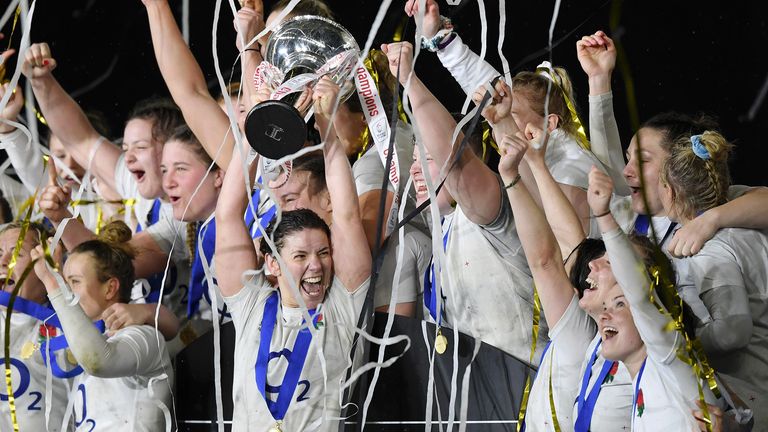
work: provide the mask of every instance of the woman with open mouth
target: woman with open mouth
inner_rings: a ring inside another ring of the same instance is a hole
[[[549,328],[550,341],[546,348],[531,388],[523,419],[527,431],[550,431],[555,424],[565,431],[593,432],[629,430],[632,402],[631,379],[626,368],[617,362],[607,361],[599,353],[601,341],[595,334],[608,274],[598,271],[605,266],[605,248],[601,240],[585,239],[584,230],[577,214],[550,173],[545,162],[546,142],[536,148],[532,143],[544,141],[542,131],[530,123],[526,128],[529,136],[505,136],[499,147],[501,154],[499,173],[506,184],[514,184],[506,190],[516,221],[516,226]],[[519,165],[525,157],[542,198],[543,211],[536,204],[524,183],[513,181],[519,174]],[[605,380],[610,372],[611,380]],[[569,257],[564,263],[562,256]]]
[[[609,204],[613,190],[611,178],[595,169],[590,174],[589,203],[598,220],[607,251],[606,260],[594,268],[590,278],[597,281],[601,289],[605,288],[604,307],[598,322],[598,331],[602,339],[601,355],[610,360],[621,361],[627,368],[633,381],[632,431],[656,431],[664,429],[679,431],[697,431],[704,427],[703,422],[715,419],[713,415],[706,419],[702,413],[694,414],[698,403],[718,404],[719,408],[725,407],[722,399],[715,400],[706,382],[699,382],[700,378],[693,367],[682,360],[690,355],[686,347],[686,340],[695,338],[688,311],[682,306],[674,286],[674,274],[671,265],[660,251],[655,252],[649,241],[644,248],[635,248],[611,215]],[[649,294],[648,286],[654,287],[656,291]],[[655,279],[652,285],[651,274]],[[672,320],[677,324],[670,326]]]
[[[347,369],[356,323],[366,295],[371,267],[371,256],[359,212],[356,192],[349,162],[328,120],[339,88],[327,78],[323,78],[314,90],[315,115],[323,135],[331,127],[325,147],[326,181],[333,211],[331,228],[313,211],[305,209],[287,211],[278,216],[267,228],[275,247],[263,240],[261,244],[264,260],[260,260],[242,216],[248,203],[240,156],[236,153],[226,175],[216,210],[217,228],[215,263],[228,271],[218,273],[219,288],[232,312],[236,333],[233,399],[233,431],[269,430],[274,431],[314,430],[329,431],[338,429],[339,403],[343,373]],[[261,271],[263,264],[278,281],[276,287],[269,284]],[[252,182],[255,169],[252,164],[248,180]]]

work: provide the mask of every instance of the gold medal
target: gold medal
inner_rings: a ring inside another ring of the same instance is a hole
[[[22,359],[29,359],[34,353],[36,351],[39,349],[39,346],[32,342],[28,341],[22,346],[21,351],[21,355]]]
[[[435,349],[438,354],[442,354],[446,351],[448,344],[447,338],[443,335],[442,334],[441,329],[438,329],[438,331],[435,340]]]
[[[269,432],[282,432],[282,428],[281,427],[282,421],[277,421],[273,427],[269,429]]]
[[[76,359],[72,352],[68,347],[66,350],[66,356],[67,360],[70,364],[74,365],[78,364]]]

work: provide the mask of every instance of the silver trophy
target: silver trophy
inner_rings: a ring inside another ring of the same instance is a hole
[[[342,87],[342,101],[349,97],[355,88],[347,82],[359,56],[359,48],[354,38],[345,28],[330,20],[318,16],[302,15],[282,23],[272,34],[267,44],[265,61],[258,67],[254,79],[257,88],[266,85],[271,91],[271,100],[262,102],[252,108],[245,119],[245,133],[250,145],[265,158],[278,159],[296,152],[303,147],[307,136],[307,127],[302,114],[293,106],[303,91],[325,74]]]

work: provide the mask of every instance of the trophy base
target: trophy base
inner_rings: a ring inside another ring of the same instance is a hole
[[[307,135],[307,126],[299,112],[293,106],[279,100],[270,100],[261,103],[253,107],[246,117],[244,127],[246,136],[250,145],[256,152],[265,157],[276,160],[295,153],[304,147]]]

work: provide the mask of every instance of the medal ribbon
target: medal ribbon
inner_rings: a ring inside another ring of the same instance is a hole
[[[257,386],[265,401],[274,419],[279,421],[283,420],[291,402],[304,365],[312,337],[311,331],[305,328],[300,330],[295,342],[293,350],[286,348],[279,352],[270,352],[271,342],[277,319],[281,319],[278,315],[278,307],[279,297],[276,290],[270,295],[265,304],[261,325],[259,347],[255,369],[255,378]],[[289,363],[282,384],[278,386],[267,385],[267,376],[269,361],[282,356],[286,357]],[[311,309],[307,311],[312,318],[315,326],[321,314],[315,315],[315,309]],[[267,392],[279,394],[275,402],[271,401],[267,396]]]
[[[59,365],[54,354],[58,351],[68,348],[68,343],[66,339],[66,335],[61,335],[42,342],[41,345],[40,350],[43,354],[44,363],[47,367],[49,360],[51,367],[51,371],[54,376],[58,378],[65,379],[72,378],[81,374],[83,371],[82,367],[79,365],[69,371],[63,370]],[[101,320],[94,323],[94,324],[102,334],[105,330],[105,323]],[[55,321],[59,321],[57,317]]]
[[[424,287],[424,303],[438,326],[441,326],[445,311],[444,303],[441,305],[439,317],[437,310],[437,294],[434,267],[434,256],[430,261],[427,271],[425,272]],[[444,253],[447,249],[448,237],[452,223],[452,219],[443,236],[443,243]]]
[[[634,423],[636,417],[636,413],[638,398],[641,391],[640,384],[647,361],[647,357],[643,362],[643,363],[638,373],[636,382],[634,395],[633,399],[632,420],[632,429],[635,430]]]
[[[192,317],[199,309],[199,303],[205,292],[206,278],[200,254],[200,248],[195,246],[195,254],[190,273],[189,292],[187,309],[188,313],[188,317]],[[196,242],[202,242],[202,248],[207,262],[211,262],[215,251],[215,243],[216,231],[215,218],[211,218],[209,223],[201,225],[196,236]]]
[[[138,233],[153,225],[159,221],[160,214],[160,210],[162,203],[160,199],[155,199],[148,215],[147,216],[146,227],[140,221],[136,229],[137,234]]]
[[[588,432],[591,425],[591,421],[598,396],[601,390],[601,385],[615,362],[606,360],[604,363],[595,383],[588,395],[586,393],[592,373],[592,367],[596,361],[601,341],[598,341],[588,363],[587,367],[582,378],[582,383],[580,392],[577,398],[577,417],[574,429],[575,432]]]
[[[161,289],[163,277],[164,275],[162,271],[146,278],[146,280],[150,288],[145,297],[146,303],[155,303],[159,302],[159,296]],[[158,222],[160,217],[162,201],[159,199],[155,199],[148,215],[147,216],[146,225],[139,222],[136,228],[136,233],[139,233]],[[175,280],[169,285],[171,286],[175,286]],[[171,274],[175,275],[175,272]]]
[[[82,367],[78,366],[70,371],[64,371],[58,364],[55,357],[55,352],[68,348],[68,343],[64,334],[42,342],[40,350],[43,354],[44,364],[47,364],[50,359],[52,372],[55,377],[65,379],[71,378],[76,376],[83,372]],[[55,311],[50,308],[20,297],[16,297],[13,303],[14,312],[22,313],[46,324],[58,328],[62,328]],[[0,292],[0,306],[8,307],[11,302],[11,294],[4,292]],[[103,333],[106,325],[101,320],[93,324]]]
[[[261,231],[258,226],[260,226],[265,230],[274,217],[277,211],[277,206],[273,205],[263,214],[260,217],[252,211],[250,204],[246,209],[245,218],[245,223],[249,230],[252,239],[256,239],[261,237]],[[260,201],[260,194],[261,190],[257,188],[254,191],[252,195],[252,201],[256,207],[255,211],[258,212],[258,205]],[[258,180],[260,184],[262,181],[261,176]]]

